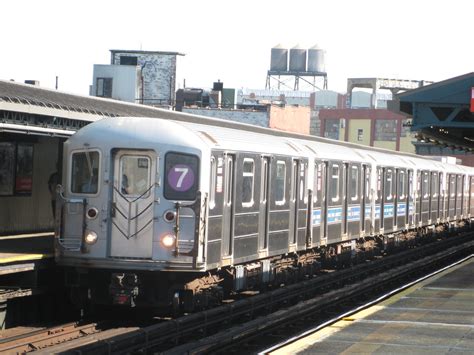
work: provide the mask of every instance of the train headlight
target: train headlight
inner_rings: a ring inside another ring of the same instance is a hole
[[[86,236],[85,234],[84,240],[87,244],[91,245],[95,243],[97,243],[96,242],[98,238],[97,234],[93,231],[87,231]]]
[[[167,248],[170,248],[174,246],[175,244],[175,239],[176,239],[175,235],[171,234],[166,234],[162,236],[161,241],[162,245]]]

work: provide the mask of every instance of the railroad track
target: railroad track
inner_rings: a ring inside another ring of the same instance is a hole
[[[70,323],[62,325],[34,331],[16,336],[0,341],[0,353],[19,354],[43,349],[62,343],[88,335],[100,332],[97,323],[90,323],[81,325],[77,323]]]
[[[424,273],[472,253],[474,249],[474,233],[467,233],[457,237],[452,237],[368,262],[349,268],[325,274],[271,291],[235,301],[209,310],[145,326],[114,327],[108,329],[95,323],[82,326],[71,324],[56,330],[50,329],[37,336],[37,340],[32,340],[8,339],[0,343],[0,352],[5,351],[9,353],[33,351],[39,349],[47,349],[47,352],[61,352],[74,350],[82,354],[103,353],[163,352],[171,354],[196,353],[245,352],[251,353],[270,346],[290,336],[291,332],[300,333],[309,323],[313,327],[316,322],[320,322],[340,312],[348,305],[353,305],[394,287],[399,283],[409,279],[417,278]],[[264,339],[273,339],[269,343]]]

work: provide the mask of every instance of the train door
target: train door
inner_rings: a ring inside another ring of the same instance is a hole
[[[439,173],[437,172],[432,172],[431,175],[431,186],[430,211],[431,215],[430,216],[431,223],[433,224],[438,222],[439,214],[439,204],[440,194],[439,187],[440,189],[439,178]]]
[[[429,179],[430,175],[430,171],[421,171],[421,184],[420,197],[419,199],[421,208],[420,209],[420,218],[422,225],[427,225],[429,220],[430,212],[430,181]]]
[[[385,233],[393,231],[394,221],[394,212],[395,204],[394,206],[395,184],[395,170],[392,168],[384,168],[383,193],[383,197],[382,202],[383,206],[382,211],[383,221],[382,225]]]
[[[323,206],[323,189],[322,189],[324,181],[325,163],[319,161],[315,161],[314,166],[314,176],[312,198],[312,215],[311,219],[312,233],[312,239],[307,245],[308,248],[316,245],[320,245],[322,237],[324,237],[323,232],[323,212],[322,214]]]
[[[474,176],[470,176],[469,179],[469,194],[468,198],[469,204],[469,209],[470,217],[473,218],[474,216]]]
[[[407,192],[407,175],[405,169],[397,169],[397,179],[396,202],[396,225],[398,230],[406,228],[407,220],[407,199],[408,201]]]
[[[421,222],[421,198],[422,200],[421,191],[421,175],[422,175],[421,171],[417,171],[416,175],[415,196],[415,222],[417,226],[419,226]]]
[[[227,258],[231,256],[233,252],[234,215],[234,206],[235,184],[235,155],[226,153],[224,156],[224,196],[222,218],[222,247],[221,254],[223,258]]]
[[[383,174],[383,170],[381,167],[377,167],[376,170],[376,184],[375,195],[374,200],[375,198],[375,204],[374,209],[375,207],[374,216],[374,234],[380,234],[382,226],[381,225],[381,219],[382,197],[382,186]]]
[[[347,235],[350,239],[355,236],[359,238],[361,230],[361,220],[364,221],[364,220],[361,214],[361,165],[359,164],[352,163],[348,165],[347,181],[345,185],[347,186],[346,206],[347,206],[345,215],[347,223]]]
[[[269,205],[270,178],[270,157],[266,156],[262,156],[261,161],[260,194],[259,221],[259,250],[266,250],[268,246],[268,239]]]
[[[292,169],[292,159],[284,156],[276,156],[271,160],[270,179],[270,188],[269,198],[270,196],[268,231],[268,249],[270,255],[276,254],[288,251],[288,246],[291,241],[290,218],[290,185]]]
[[[152,151],[142,151],[120,150],[114,156],[113,183],[111,218],[110,257],[152,258],[153,248],[154,193],[156,170],[156,154]]]
[[[290,236],[289,245],[292,245],[298,249],[305,248],[306,236],[307,204],[305,201],[306,191],[306,177],[307,163],[299,159],[292,159],[292,168],[290,192],[290,201],[289,205],[290,211]]]
[[[207,243],[207,256],[206,261],[209,267],[220,262],[222,249],[223,214],[224,198],[224,156],[222,152],[213,152],[211,157],[210,168],[210,183],[209,202],[208,221],[207,226],[208,230]]]
[[[362,224],[361,228],[364,235],[371,235],[371,221],[372,215],[371,213],[372,209],[372,205],[370,196],[371,196],[370,192],[371,188],[371,170],[369,166],[363,164],[362,169],[362,174],[363,178],[362,185],[362,189],[363,189],[361,194],[362,198],[362,205],[361,210],[362,216],[361,221],[362,219]]]
[[[414,207],[415,195],[414,191],[413,170],[409,170],[407,171],[408,179],[408,186],[407,199],[408,197],[407,204],[407,222],[409,226],[413,226],[415,224]]]
[[[329,164],[327,198],[327,238],[329,244],[337,242],[341,240],[343,217],[342,219],[343,201],[343,164],[339,162],[330,162]]]
[[[456,213],[457,219],[461,219],[463,215],[463,202],[464,192],[463,175],[457,175],[456,180]]]
[[[447,209],[448,213],[448,220],[452,222],[455,218],[456,210],[455,206],[456,200],[456,178],[455,174],[449,174],[448,177],[448,192],[447,196],[448,200],[448,205]]]

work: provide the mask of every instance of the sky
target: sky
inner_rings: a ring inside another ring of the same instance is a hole
[[[87,96],[91,85],[94,64],[110,64],[110,49],[182,52],[186,55],[178,59],[177,86],[182,87],[185,78],[186,86],[209,88],[218,79],[224,83],[224,87],[264,89],[270,62],[270,49],[278,44],[291,48],[298,44],[305,49],[317,44],[325,51],[328,88],[340,92],[346,92],[347,78],[373,77],[439,81],[474,71],[474,0],[286,0],[240,0],[236,1],[216,0],[93,0],[2,0],[0,7],[1,12],[0,29],[2,35],[0,54],[0,79],[18,81],[39,80],[42,87],[54,88],[56,75],[59,77],[59,90]]]

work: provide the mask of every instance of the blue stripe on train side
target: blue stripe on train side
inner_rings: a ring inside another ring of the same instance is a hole
[[[312,220],[312,225],[315,226],[321,225],[321,209],[315,209],[314,211],[313,209]]]
[[[391,217],[395,216],[394,215],[394,204],[392,203],[388,204],[384,204],[384,218]]]
[[[406,203],[401,204],[397,205],[397,216],[404,216],[406,212]]]
[[[381,206],[379,205],[375,205],[375,218],[378,219],[380,218],[381,214]]]
[[[339,207],[328,208],[327,221],[328,225],[329,224],[339,223],[342,222],[342,209],[343,208]]]
[[[348,206],[347,217],[347,219],[349,222],[354,221],[359,221],[361,212],[360,206]]]

